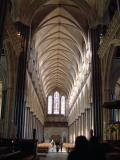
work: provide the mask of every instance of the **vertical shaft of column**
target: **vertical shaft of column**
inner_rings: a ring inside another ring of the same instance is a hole
[[[27,105],[25,108],[25,113],[24,124],[24,128],[23,132],[24,130],[23,138],[26,138],[26,134],[27,126],[27,117],[28,119],[27,114]]]
[[[19,58],[18,67],[17,79],[16,90],[15,104],[14,111],[14,122],[16,126],[17,130],[18,137],[21,138],[22,138],[23,129],[24,115],[24,110],[25,104],[24,100],[25,86],[26,74],[27,58],[27,52],[29,37],[29,27],[19,22],[15,24],[17,25],[16,26],[21,35],[21,45],[23,49],[23,50],[20,54]]]
[[[39,139],[39,119],[37,117],[37,139]]]
[[[117,9],[120,15],[120,0],[117,0]]]
[[[79,135],[81,135],[81,114],[79,117]]]
[[[30,123],[29,121],[30,125],[30,139],[32,139],[32,132],[33,134],[32,129],[32,112],[30,110]]]
[[[30,128],[30,139],[32,139],[32,112],[30,110],[30,122],[29,120]]]
[[[74,121],[72,124],[72,143],[74,143]]]
[[[78,129],[78,137],[79,135],[79,115],[78,118],[78,127],[77,125]]]
[[[93,107],[93,103],[90,103],[91,107],[90,108],[90,129],[93,129],[94,127],[94,116]]]
[[[33,123],[32,118],[33,118],[32,115],[33,117],[33,112],[31,112],[31,139],[33,139],[33,124],[32,121]]]
[[[37,117],[35,117],[35,125],[36,133],[37,131]],[[36,134],[36,139],[37,137],[37,133]]]
[[[83,113],[81,113],[81,135],[83,135]]]
[[[28,121],[29,125],[28,123],[29,129],[28,127],[29,133],[28,132],[29,138],[30,140],[31,136],[31,112],[29,108],[29,123]]]
[[[74,134],[75,136],[74,126],[74,122],[72,123],[73,125],[73,143],[74,141],[74,136],[75,138]]]
[[[72,124],[72,143],[74,143],[74,121]]]
[[[72,123],[70,126],[70,132],[69,136],[70,136],[69,142],[72,143]]]
[[[41,139],[40,139],[40,135],[43,131],[44,134],[44,129],[42,132],[41,127],[40,120],[38,118],[38,140],[41,141],[42,140],[44,136],[41,137]]]
[[[88,136],[88,128],[89,130],[88,125],[88,114],[87,110],[89,109],[85,109],[85,113],[86,117],[85,115],[86,122],[85,129],[85,134],[87,138]]]
[[[40,135],[42,132],[42,130],[40,134],[40,127],[41,129],[39,118],[38,120],[38,139],[39,143],[41,140]]]
[[[27,139],[29,139],[29,132],[30,134],[29,128],[31,127],[29,127],[30,115],[30,108],[28,108],[28,113],[27,126]]]
[[[99,36],[99,27],[97,27],[90,30],[91,43],[92,57],[92,74],[93,90],[93,102],[94,118],[94,134],[97,136],[101,137],[102,135],[102,124],[101,119],[102,121],[101,115],[102,117],[101,111],[102,113],[101,104],[101,87],[102,89],[101,82],[101,74],[100,65],[100,61],[99,57],[97,53],[99,46],[100,37]]]
[[[87,123],[86,121],[87,128],[87,132],[86,130],[87,134],[86,132],[88,138],[90,138],[90,135],[89,135],[91,127],[90,126],[90,108],[86,110],[86,117]]]
[[[72,135],[71,130],[71,124],[69,127],[69,141],[71,144],[72,141],[72,137],[71,139]]]
[[[83,134],[86,135],[86,113],[84,111],[83,116]]]
[[[7,8],[7,4],[8,0],[1,0],[0,3],[0,57],[1,59],[1,55],[3,51],[2,48],[3,50],[3,37],[4,25],[6,14]]]
[[[75,143],[76,135],[76,121],[74,121],[74,141]]]
[[[33,115],[33,127],[35,130],[35,115]]]
[[[80,136],[80,116],[78,116],[78,136]]]
[[[76,119],[76,138],[78,135],[78,119]]]
[[[38,139],[38,120],[36,116],[35,119],[35,123],[36,135],[36,139]]]
[[[76,118],[74,124],[75,122],[75,139],[77,135],[77,130],[76,123],[77,121]]]
[[[30,115],[30,108],[28,108],[28,113],[27,126],[27,139],[29,139],[29,132],[30,134],[29,128],[31,127],[29,127]]]
[[[78,132],[77,122],[77,118],[76,120],[76,138],[78,134]]]
[[[32,139],[33,137],[33,112],[31,112],[31,123],[32,135]]]
[[[33,112],[32,119],[32,130],[36,130],[35,127],[35,116]],[[36,139],[36,134],[35,137]]]
[[[24,131],[24,138],[27,139],[28,127],[28,106],[26,106],[26,118],[24,119],[26,119]]]

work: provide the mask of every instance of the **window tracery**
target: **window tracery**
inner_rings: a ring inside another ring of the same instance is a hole
[[[54,95],[49,95],[48,98],[48,114],[54,114],[59,115],[57,114],[65,115],[65,96],[61,95],[60,94],[58,91],[56,91],[52,94]]]

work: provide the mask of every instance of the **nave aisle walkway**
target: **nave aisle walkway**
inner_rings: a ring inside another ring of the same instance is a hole
[[[56,152],[56,147],[55,145],[52,149],[52,146],[49,150],[49,152],[43,155],[40,155],[40,157],[38,153],[38,158],[39,156],[38,160],[67,160],[68,153],[67,153],[65,148],[63,146],[62,153],[60,149],[59,152]]]
[[[57,153],[53,152],[55,153],[50,152],[45,156],[40,156],[38,160],[67,160],[67,158],[68,154],[65,152],[61,152],[63,153],[59,152],[55,152]]]
[[[55,147],[50,147],[49,150],[49,152],[53,152],[54,153],[55,152],[56,154],[56,145],[53,146]],[[62,151],[60,150],[62,149],[59,149],[59,153],[63,153],[67,151],[66,150],[63,146]]]

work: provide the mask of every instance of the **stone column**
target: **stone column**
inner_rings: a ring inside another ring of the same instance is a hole
[[[75,143],[75,120],[73,123],[73,140]]]
[[[28,107],[26,107],[26,125],[25,134],[25,138],[28,139],[29,137],[29,112],[30,108]]]
[[[34,121],[35,117],[35,116],[33,112],[32,113],[32,121],[31,119],[32,123],[32,132],[31,130],[32,134],[32,140],[33,138],[33,134],[35,127],[35,119]]]
[[[84,111],[83,116],[83,135],[86,136],[86,113]]]
[[[36,118],[36,137],[38,140],[38,118]]]
[[[75,139],[77,135],[77,121],[76,118],[74,122],[75,128]]]
[[[81,115],[79,118],[80,122],[79,126],[80,124],[80,135],[82,135],[82,124]]]
[[[73,122],[71,125],[71,143],[73,143]]]
[[[39,143],[41,139],[40,135],[42,131],[41,132],[40,120],[38,118],[38,139]]]
[[[24,133],[23,138],[28,138],[26,137],[27,125],[27,121],[28,117],[27,112],[27,107],[25,107],[25,112],[24,125]]]
[[[78,136],[80,136],[80,115],[78,118]]]
[[[86,118],[85,123],[85,134],[87,138],[88,136],[88,113],[86,108],[85,111],[85,120]]]
[[[72,124],[70,124],[70,131],[69,138],[70,136],[69,141],[71,144],[72,142]]]
[[[79,117],[77,120],[77,137],[79,134]]]
[[[93,103],[90,103],[90,129],[93,129],[94,127],[94,117],[93,114],[94,116],[93,111]]]
[[[69,128],[69,142],[72,143],[72,125],[70,125]]]
[[[117,0],[117,9],[120,15],[120,0]]]
[[[91,128],[90,127],[90,109],[86,109],[86,135],[89,139],[89,133]]]
[[[93,28],[91,29],[89,33],[90,33],[91,44],[92,58],[92,79],[93,85],[92,83],[93,87],[93,105],[94,115],[93,113],[94,119],[94,134],[97,136],[102,137],[102,115],[101,102],[102,104],[101,95],[101,87],[102,89],[101,80],[101,72],[100,61],[99,57],[97,53],[99,46],[100,41],[99,28],[101,27],[97,26],[99,27]]]
[[[74,143],[74,121],[72,124],[72,143]]]
[[[83,129],[84,126],[84,122],[83,124],[84,119],[84,115],[83,114],[85,113],[81,113],[81,135],[85,134],[84,133],[83,130],[84,132],[84,127]]]
[[[29,123],[30,127],[30,139],[32,139],[33,135],[32,122],[32,112],[30,110],[30,119]]]
[[[27,119],[27,134],[26,135],[28,140],[29,138],[29,133],[30,133],[29,129],[30,129],[29,125],[30,115],[30,108],[28,108],[27,113],[28,118]]]
[[[33,125],[33,128],[35,128],[35,115],[33,113],[33,123],[32,121]]]
[[[22,138],[23,129],[24,115],[24,107],[25,107],[24,103],[25,87],[26,74],[27,58],[27,52],[29,37],[29,27],[28,27],[23,24],[19,22],[15,24],[17,25],[16,26],[21,35],[21,45],[23,49],[24,50],[20,53],[18,65],[17,81],[16,90],[15,104],[14,111],[14,121],[15,125],[17,128],[17,134],[19,138]]]
[[[3,39],[4,27],[5,23],[4,25],[6,14],[7,8],[7,4],[8,0],[1,0],[0,3],[0,57],[1,59],[1,55],[4,51],[3,50]]]

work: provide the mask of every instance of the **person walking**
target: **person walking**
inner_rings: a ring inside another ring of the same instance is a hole
[[[62,153],[63,144],[62,140],[60,143],[60,148]]]

